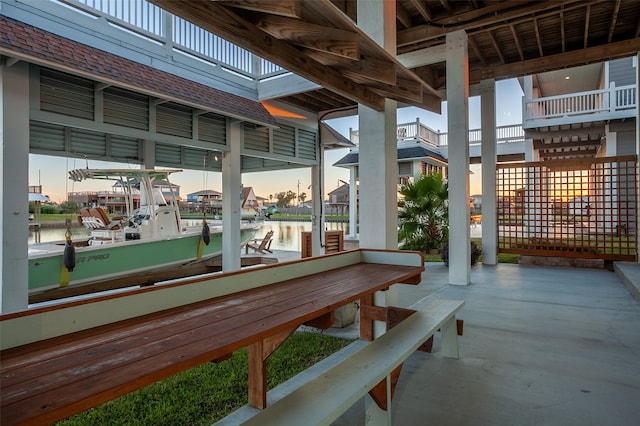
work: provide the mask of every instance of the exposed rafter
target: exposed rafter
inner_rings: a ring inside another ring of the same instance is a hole
[[[487,66],[487,61],[486,61],[483,53],[476,42],[474,37],[469,37],[468,40],[469,45],[474,49],[478,58],[481,62],[483,66]]]
[[[539,20],[535,19],[533,20],[536,37],[536,40],[538,48],[539,55],[540,57],[544,56],[544,53],[542,45],[542,41],[539,28],[538,21]]]
[[[559,15],[560,23],[560,30],[561,36],[560,34],[561,46],[561,51],[564,52],[566,51],[566,43],[565,26],[565,22],[564,18],[563,7],[561,7]]]
[[[632,55],[636,52],[640,51],[640,39],[634,39],[586,49],[583,50],[552,55],[520,62],[497,66],[491,68],[486,70],[476,70],[470,72],[470,81],[476,82],[488,78],[501,79],[534,74],[557,69],[614,59]],[[562,63],[562,67],[558,66]]]
[[[612,42],[616,26],[616,24],[618,17],[618,13],[620,8],[620,4],[621,0],[616,0],[614,10],[611,16],[611,19],[609,33],[607,41],[610,43]]]
[[[583,48],[587,48],[588,46],[589,27],[591,14],[591,7],[592,6],[588,5],[585,12],[585,16],[584,35],[584,39]]]
[[[517,32],[514,25],[510,25],[509,27],[510,29],[515,43],[520,57],[520,60],[524,60],[524,55],[520,40],[519,39]]]
[[[156,4],[174,14],[190,21],[280,66],[339,94],[377,110],[383,110],[385,98],[439,112],[441,100],[440,94],[398,62],[396,58],[368,37],[355,23],[328,0],[286,2],[284,8],[267,1],[237,0],[226,2],[175,0],[151,0]],[[384,70],[379,77],[370,71],[370,64]],[[395,71],[395,79],[388,76],[389,70]],[[329,56],[336,56],[339,60],[332,62]]]
[[[496,53],[500,59],[500,63],[504,64],[506,63],[505,58],[503,54],[496,38],[493,32],[488,32],[489,36]]]
[[[446,49],[446,35],[452,31],[465,30],[469,41],[469,81],[472,85],[488,78],[501,79],[517,77],[600,62],[635,55],[640,49],[640,1],[614,0],[525,0],[521,1],[437,0],[395,0],[396,50],[401,61],[375,44],[357,25],[358,7],[366,3],[353,0],[285,0],[276,2],[271,0],[150,0],[168,9],[320,86],[311,86],[312,92],[302,93],[293,85],[289,96],[285,90],[273,95],[308,109],[327,110],[361,103],[380,110],[387,97],[397,100],[400,105],[412,105],[437,111],[446,85],[446,64],[441,53]],[[319,99],[313,100],[316,93],[322,94]]]
[[[411,2],[421,16],[426,22],[430,22],[432,19],[431,13],[429,11],[423,1],[417,0],[411,0]]]
[[[443,37],[449,32],[462,29],[468,32],[473,32],[484,29],[484,30],[495,29],[497,24],[508,25],[528,20],[533,16],[541,17],[555,15],[560,6],[574,4],[573,8],[581,8],[585,7],[584,3],[578,0],[569,0],[567,1],[557,1],[537,2],[533,4],[524,3],[524,6],[514,8],[513,3],[507,2],[493,3],[489,6],[457,15],[453,25],[448,19],[438,19],[433,21],[428,25],[416,26],[411,29],[398,32],[398,47]]]

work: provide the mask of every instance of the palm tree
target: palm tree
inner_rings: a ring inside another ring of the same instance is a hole
[[[399,241],[404,241],[402,248],[406,249],[419,250],[427,252],[433,249],[439,249],[443,241],[448,240],[448,183],[444,181],[441,173],[435,174],[425,174],[417,176],[413,182],[408,182],[401,185],[399,193],[404,197],[398,201],[399,213]]]

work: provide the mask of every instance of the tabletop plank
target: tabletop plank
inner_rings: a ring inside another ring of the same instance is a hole
[[[420,267],[365,263],[364,262],[199,302],[47,340],[2,351],[1,360],[2,421],[7,423],[36,417],[57,420],[193,367],[228,354],[259,340],[299,325],[370,293],[411,278],[422,272]]]

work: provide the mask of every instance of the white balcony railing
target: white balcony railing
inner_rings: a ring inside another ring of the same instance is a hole
[[[445,147],[448,143],[448,134],[445,132],[439,132],[432,129],[422,123],[418,120],[414,122],[398,124],[397,131],[398,141],[415,140],[430,144],[436,147]],[[496,143],[520,142],[524,142],[524,131],[521,125],[518,124],[514,125],[496,126]],[[469,131],[469,146],[480,145],[482,141],[482,133],[481,129],[474,129]],[[359,139],[359,130],[352,130],[350,136],[350,141],[358,145]]]
[[[528,128],[543,125],[553,125],[634,117],[637,106],[636,91],[636,85],[616,87],[612,85],[611,88],[563,95],[532,99],[523,101],[523,119],[524,127]]]
[[[261,80],[290,72],[281,67],[255,55],[248,51],[190,22],[169,13],[146,0],[57,0],[61,3],[94,16],[102,17],[111,24],[122,28],[137,35],[196,57],[200,59],[222,67],[251,79]]]

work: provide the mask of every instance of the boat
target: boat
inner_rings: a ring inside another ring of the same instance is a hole
[[[90,230],[90,236],[77,239],[72,238],[69,226],[64,241],[34,244],[29,246],[29,294],[32,295],[57,289],[88,285],[146,273],[172,269],[197,262],[202,262],[222,254],[222,226],[209,226],[205,215],[202,226],[182,226],[177,199],[169,182],[169,175],[183,170],[137,169],[77,169],[69,172],[69,178],[76,182],[92,179],[114,181],[117,188],[121,188],[126,207],[123,215],[109,219],[104,209],[97,207],[88,207],[81,209],[77,221]],[[260,223],[240,223],[241,246],[254,237]],[[170,188],[169,194],[163,194],[158,185]]]

